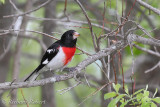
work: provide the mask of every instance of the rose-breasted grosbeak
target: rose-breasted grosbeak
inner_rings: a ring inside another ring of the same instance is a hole
[[[72,59],[75,53],[76,49],[77,36],[78,38],[80,35],[79,33],[73,30],[68,30],[70,31],[66,31],[62,36],[61,39],[52,44],[46,51],[42,58],[42,59],[39,66],[23,81],[34,81],[38,76],[41,72],[41,69],[44,67],[46,67],[51,70],[63,69]]]

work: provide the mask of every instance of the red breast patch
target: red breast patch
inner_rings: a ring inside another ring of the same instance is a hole
[[[76,49],[76,47],[70,48],[72,47],[62,47],[63,51],[65,54],[65,60],[64,65],[65,65],[69,62],[70,62],[75,53]]]

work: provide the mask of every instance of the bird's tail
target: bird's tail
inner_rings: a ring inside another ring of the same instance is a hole
[[[41,65],[40,65],[27,77],[24,81],[24,82],[27,81],[32,81],[37,80],[35,79],[39,76],[39,72],[38,71],[42,68],[44,67]]]

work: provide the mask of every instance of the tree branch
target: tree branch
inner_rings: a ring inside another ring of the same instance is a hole
[[[95,35],[94,35],[91,22],[86,12],[86,11],[82,5],[79,1],[80,0],[75,0],[82,10],[82,11],[86,18],[89,26],[92,38],[93,46],[94,44],[95,51],[97,51],[97,46],[95,40]]]
[[[126,44],[124,42],[120,41],[119,40],[116,44],[112,45],[108,48],[106,48],[98,52],[97,53],[90,56],[80,63],[73,69],[75,70],[71,69],[72,72],[71,72],[66,75],[60,75],[45,79],[35,81],[31,82],[16,82],[11,84],[11,82],[7,82],[3,83],[0,84],[0,90],[12,89],[21,88],[27,88],[31,87],[40,86],[50,83],[56,83],[54,82],[64,81],[72,78],[77,74],[81,72],[81,70],[82,70],[87,66],[97,60],[102,58],[103,57],[115,52],[120,49],[126,46]]]
[[[149,49],[143,48],[137,45],[133,44],[133,46],[140,50],[141,50],[155,56],[160,57],[160,54],[157,52],[155,52]]]
[[[143,6],[151,10],[155,13],[159,15],[160,17],[160,10],[153,7],[145,2],[141,0],[137,0],[138,3]]]
[[[34,9],[28,11],[23,13],[10,15],[4,16],[2,17],[5,18],[16,17],[25,15],[33,12],[41,8],[51,2],[53,0],[49,0],[44,3],[40,5]]]
[[[128,36],[128,40],[130,43],[134,41],[144,44],[156,46],[160,46],[160,41],[155,39],[147,38],[142,37],[134,34],[129,34]]]

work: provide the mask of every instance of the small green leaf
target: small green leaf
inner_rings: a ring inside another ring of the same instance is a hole
[[[126,84],[125,86],[124,89],[125,87],[125,91],[129,96],[128,86]]]
[[[114,92],[109,92],[111,93],[106,93],[104,96],[104,98],[105,100],[116,96],[117,94]]]
[[[125,107],[123,106],[127,105],[127,103],[131,100],[128,100],[126,101],[119,106],[121,107]]]
[[[121,86],[120,84],[116,84],[116,86],[113,82],[113,85],[112,83],[113,87],[117,93],[118,93]]]
[[[124,107],[126,105],[131,101],[135,100],[137,98],[135,97],[129,100],[126,100],[125,102],[120,105],[120,107]],[[133,101],[132,104],[134,103]]]
[[[115,107],[118,102],[121,98],[125,96],[125,94],[122,94],[118,96],[114,99],[108,104],[108,107]]]
[[[141,89],[137,91],[132,95],[135,95],[139,93],[145,89]]]
[[[152,100],[157,103],[160,103],[160,97],[155,97],[157,98],[153,98]]]
[[[148,96],[147,97],[149,96],[149,91],[144,90],[144,96]]]
[[[150,107],[150,103],[148,102],[143,102],[141,105],[141,107]]]
[[[113,88],[115,89],[115,83],[112,83]]]
[[[141,93],[140,93],[136,95],[137,101],[139,101],[143,98],[143,94]]]
[[[124,103],[125,103],[125,99],[123,98],[122,97],[119,101],[119,102]]]

